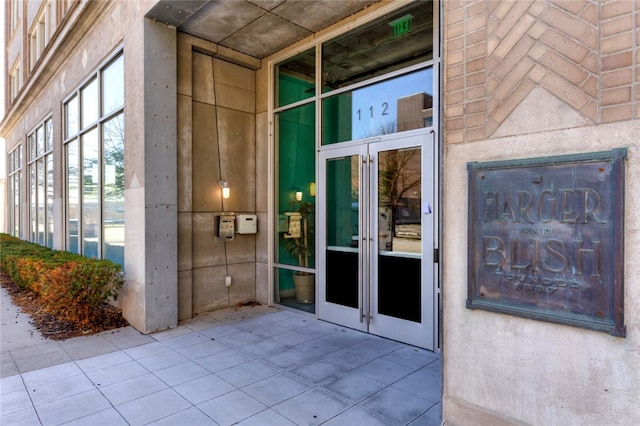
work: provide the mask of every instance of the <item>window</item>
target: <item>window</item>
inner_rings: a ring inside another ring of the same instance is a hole
[[[51,12],[50,1],[44,1],[42,7],[35,20],[32,28],[29,34],[30,62],[30,70],[32,70],[39,59],[42,55],[49,41],[49,37],[51,29]]]
[[[20,208],[22,173],[22,144],[17,144],[19,145],[8,154],[8,192],[9,196],[8,203],[8,230],[11,235],[20,238],[21,236]]]
[[[11,17],[10,30],[13,31],[17,26],[20,21],[23,2],[22,0],[11,0]]]
[[[73,2],[73,0],[61,0],[59,3],[61,11],[60,16],[61,18],[64,17],[71,8],[71,6]]]
[[[110,60],[71,94],[64,103],[64,116],[65,130],[64,135],[66,210],[66,249],[90,257],[109,259],[124,266],[124,69],[124,59],[121,53]]]
[[[28,147],[29,177],[29,197],[30,203],[29,207],[30,241],[53,248],[53,152],[53,123],[51,117],[42,123],[27,136]]]
[[[276,156],[275,179],[276,237],[274,241],[274,274],[276,302],[314,312],[315,306],[302,306],[293,299],[295,274],[315,274],[314,231],[311,227],[315,222],[316,152],[333,144],[433,126],[432,107],[434,100],[434,2],[416,1],[397,9],[384,16],[325,41],[318,41],[310,48],[274,65],[273,119],[275,131]],[[350,215],[356,207],[347,196],[345,211]],[[349,174],[353,164],[348,158],[341,166]],[[352,188],[345,188],[348,196]]]
[[[17,96],[19,92],[22,87],[21,59],[19,56],[14,63],[11,69],[10,74],[10,97],[13,101]]]

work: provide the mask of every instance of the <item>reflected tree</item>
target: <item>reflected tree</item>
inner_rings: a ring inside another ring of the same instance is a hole
[[[411,148],[411,149],[387,151],[380,153],[379,160],[379,171],[378,180],[380,201],[380,205],[386,205],[390,207],[392,216],[391,225],[392,236],[396,236],[396,226],[399,208],[409,196],[415,191],[420,191],[421,181],[421,157],[419,148]]]
[[[114,167],[115,175],[115,181],[111,183],[105,183],[104,188],[104,196],[106,200],[121,200],[124,196],[124,115],[120,114],[104,124],[104,137],[103,142],[104,162],[105,166],[109,165]]]

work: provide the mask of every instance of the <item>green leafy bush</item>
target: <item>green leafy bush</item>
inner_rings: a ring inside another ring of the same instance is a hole
[[[4,234],[0,234],[0,266],[20,288],[33,291],[41,298],[47,310],[58,317],[82,326],[91,324],[97,320],[102,305],[118,298],[118,291],[124,283],[120,265],[110,261],[93,259],[67,252],[54,250]]]

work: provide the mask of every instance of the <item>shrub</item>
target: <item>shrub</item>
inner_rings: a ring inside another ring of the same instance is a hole
[[[91,259],[67,252],[54,250],[18,239],[5,234],[0,234],[0,267],[7,272],[20,288],[34,291],[42,300],[47,310],[60,318],[83,326],[91,324],[97,320],[102,305],[117,299],[118,291],[124,283],[120,265],[108,260]]]

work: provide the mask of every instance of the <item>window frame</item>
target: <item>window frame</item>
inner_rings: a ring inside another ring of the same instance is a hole
[[[39,122],[27,135],[27,146],[28,150],[27,165],[29,179],[27,183],[29,189],[28,193],[29,207],[28,211],[29,241],[52,248],[54,235],[53,222],[53,199],[49,200],[49,196],[53,191],[53,181],[49,179],[49,174],[53,172],[53,120],[52,115],[48,115],[45,119]],[[42,141],[39,143],[39,134],[42,134]],[[44,227],[40,235],[40,226]],[[36,181],[34,186],[34,177]]]
[[[283,262],[278,258],[279,244],[279,210],[280,198],[279,155],[280,145],[277,119],[282,113],[312,104],[315,108],[315,148],[316,162],[320,151],[336,148],[349,141],[323,145],[323,131],[325,123],[322,109],[324,100],[342,94],[424,70],[433,69],[433,105],[440,105],[441,95],[436,85],[439,80],[438,65],[441,60],[441,41],[438,35],[440,28],[439,14],[442,7],[441,0],[432,0],[433,13],[432,31],[433,35],[431,55],[423,59],[387,73],[376,75],[327,91],[323,91],[323,49],[325,44],[359,28],[363,28],[386,16],[396,13],[412,4],[417,4],[420,0],[410,2],[382,7],[355,24],[349,25],[324,33],[293,49],[285,49],[282,54],[274,55],[268,62],[269,81],[268,114],[272,127],[271,137],[272,155],[270,159],[272,165],[269,184],[273,195],[269,201],[274,213],[270,220],[271,231],[270,248],[270,279],[269,286],[274,296],[274,300],[278,303],[279,274],[283,272],[303,271],[312,274],[317,274],[317,263],[314,257],[314,268],[303,268]],[[315,49],[315,67],[313,72],[315,79],[313,96],[290,101],[290,103],[280,103],[278,88],[279,66],[305,54],[310,49]],[[438,133],[438,117],[433,115],[430,123],[425,122],[425,132],[430,126],[433,132]],[[318,179],[318,165],[316,164],[316,183]],[[437,106],[432,114],[437,114]],[[314,223],[317,231],[318,223]]]
[[[51,13],[51,5],[50,0],[45,0],[42,4],[38,12],[30,30],[28,39],[29,41],[29,71],[33,70],[46,49],[49,43],[52,30]]]
[[[15,100],[19,93],[22,88],[23,82],[21,66],[21,56],[18,56],[14,62],[9,73],[9,78],[10,82],[9,85],[10,97],[11,101]]]
[[[97,184],[92,184],[97,187],[97,216],[95,230],[95,235],[97,242],[95,257],[100,258],[105,258],[106,251],[105,226],[105,149],[105,129],[111,121],[121,116],[123,125],[125,121],[124,89],[124,65],[122,69],[122,104],[106,113],[103,112],[103,101],[105,94],[103,76],[109,68],[119,60],[125,61],[123,48],[119,47],[110,55],[72,91],[68,94],[62,103],[63,130],[62,135],[63,158],[64,170],[63,174],[64,208],[64,233],[63,244],[67,250],[81,254],[88,255],[84,239],[91,228],[82,222],[87,217],[88,211],[84,198],[87,194],[83,180],[86,176],[85,165],[84,138],[90,138],[94,133],[97,140],[97,170],[91,171],[97,178]],[[69,161],[70,149],[74,149],[77,171],[77,188],[71,189],[70,184]],[[90,122],[83,122],[83,112],[85,104],[90,102],[92,108],[97,108],[97,119]],[[88,99],[83,95],[84,91],[94,83],[97,84],[97,96]],[[73,192],[77,193],[77,206],[69,206]],[[75,247],[72,232],[76,232],[77,247]],[[70,225],[72,220],[77,220],[76,229]],[[124,150],[124,133],[122,133],[122,149]],[[77,212],[71,214],[71,209],[77,207]],[[76,118],[71,126],[70,117]],[[124,268],[124,257],[122,256],[122,265]],[[123,196],[121,203],[125,205]]]
[[[20,0],[12,0],[11,3],[10,20],[11,18],[10,27],[10,32],[13,32],[17,27],[20,21],[22,14],[22,7],[23,2]]]
[[[7,155],[8,175],[7,173],[9,199],[8,206],[8,219],[7,223],[9,234],[14,236],[20,238],[22,233],[21,209],[22,189],[23,150],[23,143],[19,142]]]

